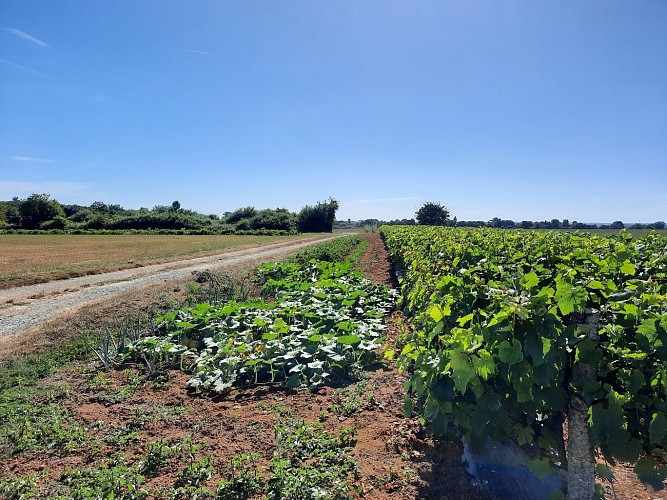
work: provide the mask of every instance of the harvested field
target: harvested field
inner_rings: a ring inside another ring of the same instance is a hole
[[[313,235],[283,236],[182,235],[0,235],[0,289],[137,267],[190,257],[200,257],[231,249],[305,238]]]

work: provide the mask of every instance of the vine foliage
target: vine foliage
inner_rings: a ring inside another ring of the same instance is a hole
[[[611,465],[618,460],[633,463],[639,479],[661,490],[667,473],[663,460],[667,435],[667,239],[655,233],[635,241],[625,230],[613,238],[574,233],[507,231],[476,229],[384,226],[381,230],[394,261],[405,270],[401,282],[402,306],[412,318],[414,334],[401,351],[400,364],[412,373],[407,383],[406,413],[417,407],[436,435],[451,432],[463,435],[471,446],[483,446],[489,436],[493,440],[514,439],[521,445],[537,447],[543,452],[531,463],[536,473],[568,468],[562,426],[575,402],[583,402],[591,443]],[[584,377],[573,377],[573,372],[589,374]],[[601,467],[598,472],[610,473],[609,467]]]

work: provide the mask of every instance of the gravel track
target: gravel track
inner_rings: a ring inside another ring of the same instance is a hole
[[[333,236],[317,237],[295,241],[283,242],[230,251],[221,254],[172,262],[113,272],[8,289],[0,290],[0,338],[16,334],[39,325],[43,322],[65,313],[71,312],[81,307],[105,300],[109,300],[118,295],[139,290],[153,285],[189,277],[193,271],[213,270],[229,267],[256,260],[271,260],[317,243],[342,236],[338,234]]]

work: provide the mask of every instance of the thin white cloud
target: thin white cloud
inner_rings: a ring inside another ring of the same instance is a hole
[[[53,159],[43,158],[36,158],[28,156],[24,156],[16,155],[9,158],[16,161],[38,162],[54,162],[54,160]]]
[[[50,194],[52,198],[58,199],[58,197],[69,196],[80,196],[88,194],[91,190],[90,184],[79,182],[42,182],[38,183],[17,181],[0,181],[0,200],[12,199],[15,195],[20,198],[26,197],[34,193],[46,193]]]
[[[7,32],[30,42],[37,45],[44,47],[50,47],[50,45],[43,41],[38,39],[27,33],[22,31],[15,28],[4,28]]]
[[[212,54],[209,52],[197,50],[191,49],[187,49],[188,52],[199,54],[210,55]]]
[[[28,67],[0,58],[0,63],[10,66],[17,69],[31,73],[36,75],[45,76],[49,76],[45,74]]]

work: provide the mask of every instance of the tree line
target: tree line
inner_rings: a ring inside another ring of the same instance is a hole
[[[298,213],[282,208],[257,210],[250,205],[222,215],[201,213],[181,207],[180,201],[175,201],[170,205],[157,205],[152,208],[126,209],[119,205],[97,201],[88,206],[72,204],[62,204],[48,195],[35,193],[24,199],[16,197],[9,201],[0,201],[0,230],[67,230],[82,231],[109,230],[115,231],[134,230],[174,230],[215,232],[254,231],[309,232],[331,232],[339,205],[333,198],[303,207]]]
[[[444,226],[473,227],[513,228],[532,229],[572,229],[576,230],[597,229],[606,229],[619,230],[624,228],[637,229],[665,229],[665,221],[658,221],[650,223],[638,223],[626,224],[619,220],[613,222],[609,224],[585,223],[574,221],[555,219],[541,221],[523,220],[519,222],[495,217],[487,221],[460,221],[455,217],[451,218],[451,214],[448,208],[436,202],[427,202],[418,209],[414,219],[399,219],[387,221],[376,219],[366,219],[354,222],[348,220],[347,222],[341,221],[337,222],[336,227],[352,227],[357,226],[361,227],[372,226],[378,227],[384,225],[421,225]]]

